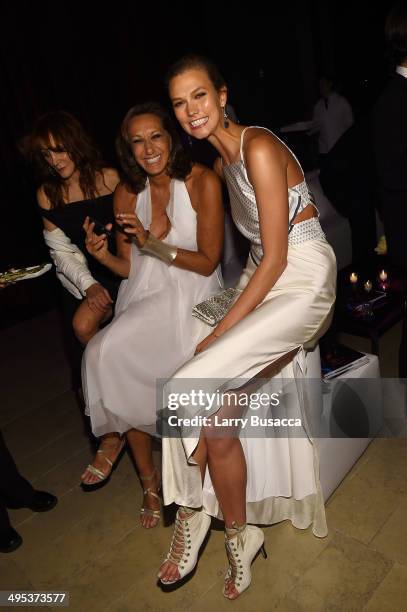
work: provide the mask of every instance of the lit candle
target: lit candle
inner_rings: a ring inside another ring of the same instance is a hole
[[[354,272],[353,271],[350,275],[350,282],[351,282],[354,287],[358,281],[358,275]]]
[[[369,280],[367,280],[364,284],[364,288],[366,292],[370,292],[372,289],[372,282]]]
[[[383,282],[385,282],[387,280],[388,276],[386,271],[384,270],[382,270],[379,275],[380,280]]]

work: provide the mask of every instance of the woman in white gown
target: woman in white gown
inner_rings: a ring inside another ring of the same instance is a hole
[[[219,389],[219,378],[230,382],[222,387],[237,389],[243,380],[257,375],[270,365],[290,361],[289,367],[293,377],[306,367],[305,345],[316,341],[328,324],[335,297],[336,264],[334,255],[322,231],[299,162],[288,148],[273,134],[264,128],[240,126],[230,121],[225,112],[227,93],[225,83],[214,65],[203,57],[190,56],[180,60],[170,70],[168,78],[169,93],[177,119],[187,133],[199,139],[207,139],[220,153],[216,169],[226,182],[230,197],[232,217],[238,228],[251,242],[250,256],[237,286],[237,297],[224,318],[212,329],[202,322],[197,355],[180,369],[166,387],[166,393],[194,391],[201,378],[201,389],[212,393]],[[265,542],[262,530],[245,522],[268,523],[289,519],[297,526],[304,528],[312,524],[314,533],[323,536],[326,530],[323,502],[315,467],[311,442],[307,439],[278,440],[266,437],[241,440],[226,428],[217,428],[218,435],[213,437],[214,418],[189,436],[185,431],[177,438],[170,435],[163,439],[163,482],[165,503],[179,503],[174,533],[167,559],[160,568],[159,577],[164,584],[174,583],[191,571],[196,564],[199,549],[210,526],[210,515],[217,515],[225,520],[225,541],[229,564],[223,594],[233,600],[249,586],[251,579],[250,564]],[[212,416],[242,416],[221,403],[194,408],[194,403],[183,400],[183,411],[190,416]]]
[[[121,284],[113,321],[95,336],[88,345],[83,359],[83,383],[87,414],[91,417],[92,432],[98,437],[110,432],[125,434],[144,485],[148,484],[144,494],[141,522],[144,527],[154,527],[159,521],[159,501],[157,497],[161,479],[153,464],[151,435],[156,434],[156,380],[168,377],[195,353],[197,337],[191,311],[193,305],[219,290],[220,285],[217,268],[222,248],[223,232],[223,212],[219,179],[214,172],[199,165],[192,165],[183,152],[175,127],[165,110],[154,102],[131,108],[123,122],[117,150],[127,179],[116,188],[114,205],[117,224],[122,228],[117,233],[117,256],[109,252],[105,235],[98,236],[93,231],[94,225],[86,221],[88,251],[109,269],[126,280]]]

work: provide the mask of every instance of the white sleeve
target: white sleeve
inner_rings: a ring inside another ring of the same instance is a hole
[[[50,249],[50,255],[56,267],[57,274],[63,285],[78,299],[86,295],[86,291],[89,287],[97,282],[92,276],[89,270],[85,256],[80,250],[61,229],[58,228],[52,231],[44,230],[43,234],[46,243]],[[69,281],[67,284],[64,279]]]

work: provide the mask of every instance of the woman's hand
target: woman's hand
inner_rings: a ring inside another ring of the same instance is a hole
[[[212,344],[212,343],[219,337],[214,335],[214,332],[212,332],[198,344],[195,351],[195,355],[200,354],[198,353],[202,352]]]
[[[108,252],[108,243],[106,234],[97,235],[94,231],[94,223],[89,221],[89,217],[86,217],[85,222],[84,220],[83,228],[86,233],[85,245],[88,252],[96,259],[102,263],[106,256]],[[112,229],[112,224],[107,224],[106,227],[107,231]]]
[[[86,290],[86,300],[89,307],[92,311],[105,313],[111,306],[113,302],[108,291],[99,283],[95,283]]]
[[[116,216],[116,220],[117,224],[121,227],[124,232],[134,239],[139,248],[142,248],[147,240],[149,234],[140,221],[138,217],[135,213],[118,213]]]

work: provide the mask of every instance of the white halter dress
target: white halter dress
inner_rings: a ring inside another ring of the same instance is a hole
[[[156,433],[156,411],[157,405],[156,380],[169,377],[184,363],[193,356],[199,337],[198,321],[191,316],[192,306],[220,290],[220,273],[216,271],[208,277],[167,264],[156,258],[142,253],[133,242],[131,254],[131,269],[128,279],[121,284],[116,305],[114,320],[90,341],[84,354],[82,379],[86,404],[86,413],[90,416],[93,433],[97,436],[114,431],[122,433],[134,427],[152,434]],[[182,181],[172,179],[167,213],[172,227],[164,242],[189,250],[197,250],[196,233],[196,213],[192,207],[187,189]],[[136,214],[147,229],[151,223],[151,200],[149,183],[137,197]]]
[[[329,324],[336,290],[336,263],[334,254],[321,229],[317,217],[294,225],[289,233],[287,267],[262,302],[252,312],[177,371],[164,388],[164,404],[168,405],[170,393],[188,393],[198,389],[214,394],[219,390],[234,389],[263,370],[268,365],[294,349],[298,349],[297,356],[278,376],[291,380],[291,387],[297,388],[295,380],[307,375],[307,347],[315,344]],[[297,527],[305,528],[311,525],[316,536],[325,536],[327,532],[323,501],[319,482],[318,463],[314,446],[305,428],[302,437],[273,437],[265,426],[263,433],[254,432],[253,437],[240,436],[247,463],[247,522],[269,524],[288,519]],[[210,515],[221,517],[219,505],[207,470],[203,489],[199,469],[192,456],[199,440],[201,429],[198,425],[192,431],[180,428],[179,437],[175,436],[174,427],[168,429],[168,437],[163,438],[163,477],[165,502],[195,507],[203,506]],[[254,273],[263,254],[255,195],[246,172],[243,155],[243,132],[240,161],[223,168],[230,196],[233,220],[239,229],[251,242],[251,251],[245,268],[236,287],[242,292]],[[289,219],[312,201],[305,180],[288,191]],[[219,409],[219,404],[196,407],[191,400],[188,405],[184,400],[182,410],[171,413],[185,414],[189,417],[214,415]],[[305,424],[307,419],[304,397],[299,391],[289,397],[295,405]],[[201,339],[208,335],[212,329],[201,323]],[[271,381],[268,388],[278,392]]]

